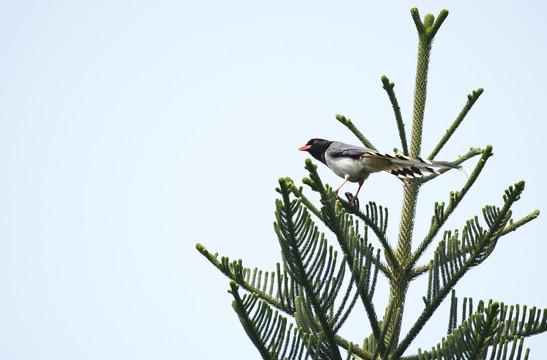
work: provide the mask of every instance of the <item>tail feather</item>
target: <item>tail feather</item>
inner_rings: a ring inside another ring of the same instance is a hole
[[[437,170],[431,167],[419,167],[408,164],[407,165],[403,164],[393,164],[384,170],[402,179],[407,178],[421,178],[424,174],[429,173],[433,173],[438,174]]]
[[[400,178],[420,178],[427,174],[439,174],[436,168],[451,168],[461,170],[468,178],[469,176],[467,169],[459,165],[446,161],[435,161],[419,158],[421,157],[410,157],[402,155],[391,157],[391,165],[385,170],[388,172]]]
[[[420,178],[426,174],[440,174],[435,168],[450,168],[457,169],[463,172],[466,177],[470,177],[467,168],[447,161],[436,161],[420,158],[422,157],[411,157],[403,155],[393,155],[381,153],[374,151],[368,151],[361,156],[370,159],[387,159],[389,161],[382,165],[384,171],[388,172],[402,179],[407,178]]]

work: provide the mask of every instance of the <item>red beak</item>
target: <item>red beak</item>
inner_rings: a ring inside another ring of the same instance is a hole
[[[310,149],[311,147],[311,145],[306,145],[304,146],[299,148],[298,150],[301,151],[306,151]]]

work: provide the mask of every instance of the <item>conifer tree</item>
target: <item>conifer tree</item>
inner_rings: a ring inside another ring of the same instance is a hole
[[[490,300],[474,302],[471,298],[457,299],[454,287],[470,269],[481,264],[492,254],[500,238],[514,231],[540,215],[536,210],[516,221],[512,219],[511,207],[520,197],[524,189],[524,180],[508,187],[498,205],[482,208],[482,219],[473,215],[460,230],[442,230],[445,224],[482,172],[493,153],[490,144],[484,149],[472,148],[453,162],[460,164],[473,157],[480,157],[464,186],[460,190],[451,192],[446,202],[435,203],[427,235],[422,239],[413,238],[417,200],[420,188],[436,178],[435,174],[423,178],[403,180],[404,193],[397,245],[390,243],[387,237],[388,209],[372,202],[360,207],[358,199],[354,204],[338,197],[330,186],[322,182],[312,161],[307,158],[305,165],[310,177],[302,179],[305,186],[299,186],[289,178],[280,178],[276,205],[274,229],[281,247],[282,259],[275,271],[269,272],[244,267],[242,261],[233,261],[211,253],[199,243],[196,247],[214,266],[230,279],[230,292],[234,299],[232,305],[245,331],[264,359],[420,359],[528,359],[529,349],[523,349],[523,338],[547,331],[547,309],[507,304]],[[408,144],[402,116],[394,91],[394,84],[382,76],[383,87],[392,104],[401,142],[401,154],[416,157],[421,155],[422,134],[430,53],[434,37],[448,15],[445,9],[436,18],[430,14],[421,19],[417,9],[412,9],[411,14],[417,29],[419,40],[411,136]],[[409,346],[442,303],[450,297],[449,323],[447,333],[438,344],[409,355]],[[421,314],[412,321],[406,334],[402,332],[402,321],[409,284],[421,276],[428,276],[428,285],[424,295]],[[356,334],[352,340],[340,336],[339,331],[355,307],[363,307],[371,330],[369,334]],[[427,159],[433,159],[449,140],[483,92],[480,88],[470,94],[462,110]],[[390,286],[389,305],[380,313],[373,302],[378,276],[385,276]],[[375,148],[348,118],[337,114],[337,120],[348,128],[366,147]],[[424,261],[422,257],[435,241],[436,245],[432,258]],[[320,204],[315,204],[307,197],[310,190],[320,195]],[[331,232],[327,236],[319,231],[318,220]]]

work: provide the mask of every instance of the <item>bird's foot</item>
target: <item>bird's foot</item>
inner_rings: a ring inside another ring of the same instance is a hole
[[[349,202],[349,205],[352,206],[353,206],[354,202],[357,201],[357,208],[358,206],[358,201],[357,196],[353,196],[353,194],[349,192],[346,192],[345,194]]]

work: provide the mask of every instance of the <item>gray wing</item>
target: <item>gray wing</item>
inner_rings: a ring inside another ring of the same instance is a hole
[[[327,150],[327,155],[334,158],[337,157],[342,157],[359,158],[365,154],[375,154],[376,152],[368,148],[364,147],[357,146],[335,141],[331,144]]]

